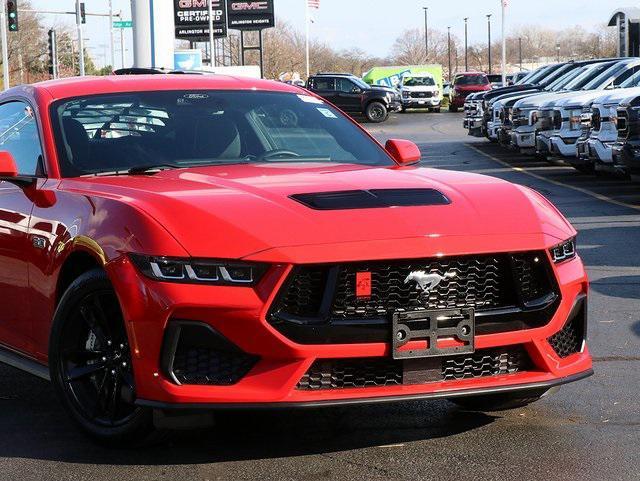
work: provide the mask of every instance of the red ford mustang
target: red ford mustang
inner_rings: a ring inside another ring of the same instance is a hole
[[[0,361],[50,379],[69,415],[92,437],[111,443],[145,439],[156,429],[179,425],[181,412],[201,421],[203,413],[222,408],[317,406],[446,397],[468,409],[493,410],[523,405],[538,398],[552,387],[588,376],[593,366],[585,343],[588,280],[575,248],[575,230],[547,200],[532,190],[489,177],[417,167],[420,151],[408,141],[390,141],[384,148],[333,106],[298,88],[273,82],[215,76],[116,76],[55,81],[11,89],[0,96]]]

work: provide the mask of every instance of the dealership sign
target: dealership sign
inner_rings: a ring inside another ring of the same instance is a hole
[[[207,41],[209,38],[209,27],[208,0],[174,0],[175,22],[175,38],[195,41]],[[218,38],[227,36],[227,13],[225,0],[211,0],[212,4],[214,37]]]
[[[228,16],[228,26],[230,29],[243,30],[257,30],[274,27],[275,26],[274,7],[274,0],[243,1],[231,0],[227,0]]]

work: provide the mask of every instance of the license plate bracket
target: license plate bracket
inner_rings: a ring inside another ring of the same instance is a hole
[[[404,359],[443,356],[475,352],[475,318],[473,309],[448,309],[444,310],[428,310],[412,312],[397,312],[392,315],[392,359]],[[408,343],[412,341],[422,341],[422,346],[407,348]]]

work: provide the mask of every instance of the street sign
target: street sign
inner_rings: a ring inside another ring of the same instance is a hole
[[[127,21],[114,21],[113,24],[113,28],[121,28],[119,29],[127,28],[131,28],[133,27],[133,23],[132,19]]]
[[[174,19],[175,27],[175,38],[193,41],[209,41],[209,25],[208,4],[208,0],[174,0],[174,5],[175,15]],[[212,0],[214,38],[227,37],[227,5],[225,0]]]
[[[228,28],[239,30],[260,30],[273,27],[275,26],[274,6],[274,0],[245,1],[227,0],[228,6]]]

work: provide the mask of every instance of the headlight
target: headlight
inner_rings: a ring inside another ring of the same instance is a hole
[[[252,286],[256,285],[266,270],[266,265],[238,262],[201,259],[188,259],[165,257],[149,256],[134,254],[129,254],[129,258],[142,274],[152,279],[165,282],[191,283],[225,285]]]
[[[402,97],[404,98],[408,98],[410,94],[409,93],[408,91],[402,91]]]
[[[576,248],[575,243],[576,239],[573,238],[569,240],[550,249],[550,252],[553,259],[554,263],[560,263],[572,259],[576,257]]]
[[[539,114],[537,110],[533,110],[531,113],[530,118],[530,125],[534,125],[538,122],[539,118]]]

